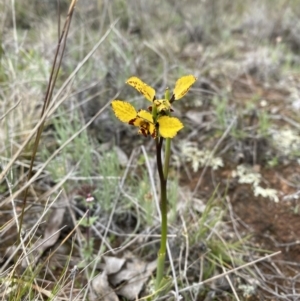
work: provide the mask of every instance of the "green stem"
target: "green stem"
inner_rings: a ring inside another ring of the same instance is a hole
[[[167,184],[169,168],[169,164],[171,151],[171,139],[169,138],[166,139],[165,154],[164,166],[163,167],[161,155],[162,149],[163,139],[161,136],[160,138],[156,138],[157,164],[158,171],[160,179],[160,199],[161,221],[161,237],[160,248],[158,253],[157,270],[155,289],[157,292],[161,289],[162,281],[164,275],[165,257],[166,259],[167,241],[168,226],[167,217]],[[170,93],[168,87],[165,92],[165,99],[170,100]],[[153,112],[156,117],[157,111]]]
[[[169,169],[169,164],[171,153],[171,139],[169,138],[166,139],[165,150],[165,154],[164,167],[163,174],[164,172],[164,177],[167,181]]]
[[[156,138],[157,163],[158,171],[160,179],[160,195],[161,193],[160,199],[161,221],[161,237],[160,248],[158,254],[157,271],[155,288],[157,292],[160,288],[161,281],[164,275],[164,269],[166,253],[167,239],[167,230],[168,232],[167,223],[167,178],[165,177],[162,162],[161,153],[163,138]]]
[[[156,123],[157,115],[157,108],[155,104],[153,102],[152,110],[152,114],[154,122]]]
[[[171,139],[169,138],[166,139],[165,152],[164,169],[164,177],[167,181],[168,176],[169,166],[171,151]],[[170,92],[169,88],[166,88],[165,93],[165,99],[170,100]]]

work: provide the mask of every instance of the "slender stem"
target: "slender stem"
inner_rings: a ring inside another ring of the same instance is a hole
[[[158,254],[157,271],[155,288],[159,291],[161,281],[164,275],[164,269],[166,252],[167,238],[167,230],[168,232],[167,223],[167,178],[165,178],[162,162],[161,153],[162,148],[163,138],[157,138],[156,141],[157,159],[157,163],[158,171],[160,179],[160,192],[161,196],[160,198],[161,220],[161,237],[160,248]]]
[[[165,150],[165,154],[164,167],[163,174],[164,172],[164,177],[167,181],[169,169],[169,165],[171,153],[171,139],[169,138],[166,139]]]
[[[87,226],[86,230],[87,234],[86,232],[87,237],[86,240],[87,244],[87,248],[90,248],[90,208],[91,207],[87,206]]]
[[[157,108],[155,104],[153,102],[152,110],[152,114],[154,122],[156,122],[157,116]]]
[[[161,183],[165,181],[163,170],[161,154],[162,146],[163,142],[163,138],[161,137],[157,137],[156,140],[156,151],[157,165],[160,181]]]
[[[166,88],[165,93],[165,99],[170,100],[171,97],[169,88]]]
[[[171,139],[169,138],[166,139],[165,152],[164,169],[164,178],[167,179],[168,177],[169,166],[171,151]],[[165,93],[165,98],[166,100],[170,100],[170,92],[169,88],[166,88]]]
[[[161,237],[160,248],[158,253],[157,270],[156,281],[155,286],[155,290],[158,291],[161,289],[162,280],[164,275],[165,257],[166,257],[167,241],[168,226],[167,217],[167,183],[168,177],[170,156],[171,150],[171,139],[169,138],[166,139],[165,154],[164,166],[163,167],[161,155],[162,151],[163,138],[161,137],[156,139],[157,162],[157,166],[160,179],[160,199],[161,221]],[[170,100],[170,92],[168,87],[165,92],[165,99]],[[154,115],[155,113],[155,117],[157,113],[155,110]]]

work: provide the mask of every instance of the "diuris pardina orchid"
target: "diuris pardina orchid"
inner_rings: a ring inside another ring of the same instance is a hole
[[[177,133],[177,132],[183,128],[183,124],[178,118],[169,116],[172,110],[171,105],[175,100],[179,100],[185,95],[197,79],[192,75],[186,75],[177,80],[173,93],[170,99],[165,98],[163,99],[157,99],[155,90],[137,77],[132,77],[128,79],[126,83],[132,86],[144,96],[148,100],[154,105],[149,108],[151,112],[144,110],[137,111],[131,104],[125,101],[115,100],[112,103],[112,107],[117,118],[123,122],[135,126],[139,128],[139,133],[145,136],[151,135],[154,139],[158,136],[165,138],[173,138]]]
[[[183,127],[182,123],[178,118],[170,116],[172,111],[171,104],[175,101],[181,99],[189,90],[191,86],[195,83],[196,79],[192,74],[179,78],[176,83],[171,97],[168,88],[163,99],[157,99],[155,90],[137,77],[132,77],[128,79],[126,83],[133,87],[143,95],[146,99],[153,104],[147,110],[141,110],[137,111],[129,102],[118,100],[112,101],[112,107],[117,118],[123,122],[138,127],[139,129],[138,133],[146,136],[152,136],[156,142],[156,151],[157,165],[160,181],[160,200],[161,222],[161,240],[158,255],[156,278],[156,282],[155,286],[156,294],[160,293],[168,280],[164,281],[164,268],[167,245],[167,234],[168,230],[167,215],[167,185],[169,165],[171,150],[171,140]],[[165,148],[165,159],[163,164],[161,156],[162,152],[162,147],[164,138],[166,139]]]

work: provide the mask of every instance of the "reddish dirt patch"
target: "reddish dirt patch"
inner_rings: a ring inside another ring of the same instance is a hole
[[[226,187],[229,180],[229,189],[226,190],[232,206],[233,211],[240,225],[239,229],[241,233],[247,235],[252,233],[255,244],[258,248],[273,251],[282,251],[281,255],[275,258],[284,261],[300,263],[300,210],[300,199],[290,198],[285,197],[293,194],[298,190],[295,184],[300,173],[300,167],[297,163],[284,166],[270,169],[262,169],[260,172],[268,186],[275,189],[279,192],[279,202],[275,203],[267,198],[255,197],[250,185],[242,184],[238,184],[234,178],[230,178],[231,170],[227,169],[222,171],[215,172],[207,171],[204,177],[199,190],[199,194],[212,194],[216,184],[220,184],[220,191]],[[200,175],[199,173],[189,185],[192,191],[197,183]]]
[[[281,254],[257,264],[255,269],[260,271],[257,275],[260,284],[256,293],[248,300],[280,300],[279,296],[296,296],[300,291],[300,283],[298,280],[300,273],[300,210],[300,200],[288,196],[295,194],[299,189],[297,178],[300,176],[300,166],[296,163],[291,163],[287,166],[280,166],[276,168],[268,169],[261,169],[259,173],[263,176],[262,186],[266,186],[278,190],[279,202],[277,203],[269,199],[254,196],[251,185],[241,184],[237,183],[237,179],[232,177],[232,171],[236,169],[236,166],[227,167],[217,171],[207,170],[202,179],[202,182],[197,192],[197,196],[208,200],[216,188],[218,188],[219,197],[226,195],[231,204],[232,210],[231,217],[227,216],[228,220],[234,222],[241,237],[245,237],[251,234],[252,236],[249,242],[256,250],[267,250],[273,252],[281,251]],[[201,170],[190,182],[182,180],[193,191],[201,174]],[[257,253],[254,250],[255,256],[264,256],[267,252]],[[283,300],[296,300],[292,298]]]
[[[265,198],[251,196],[245,187],[241,186],[237,186],[233,192],[231,200],[234,211],[243,222],[250,226],[250,230],[252,230],[255,238],[261,246],[270,250],[282,250],[281,256],[283,260],[296,262],[300,262],[300,213],[298,212],[299,200],[291,198],[284,198],[288,195],[294,194],[297,190],[291,182],[295,182],[296,175],[300,173],[300,167],[296,165],[278,168],[275,170],[262,170],[261,172],[265,180],[270,183],[271,187],[279,191],[280,195],[280,201],[276,203]]]

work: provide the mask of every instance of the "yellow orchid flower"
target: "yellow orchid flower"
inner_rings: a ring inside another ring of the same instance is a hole
[[[191,86],[195,83],[196,77],[192,75],[188,75],[180,78],[176,82],[172,97],[171,97],[170,101],[166,99],[158,100],[156,98],[156,93],[154,89],[145,83],[137,77],[131,77],[125,82],[133,87],[142,94],[145,98],[151,102],[155,102],[158,109],[158,111],[165,110],[170,110],[171,106],[171,103],[182,98],[189,90]]]
[[[165,138],[173,138],[177,133],[177,132],[183,128],[183,125],[179,119],[174,117],[166,116],[159,116],[155,122],[151,113],[144,110],[137,111],[130,103],[124,101],[118,100],[113,100],[112,103],[112,107],[115,114],[118,119],[123,122],[138,127],[139,129],[138,133],[143,135],[146,137],[150,134],[153,138],[157,138],[157,129],[159,134],[159,135]]]

